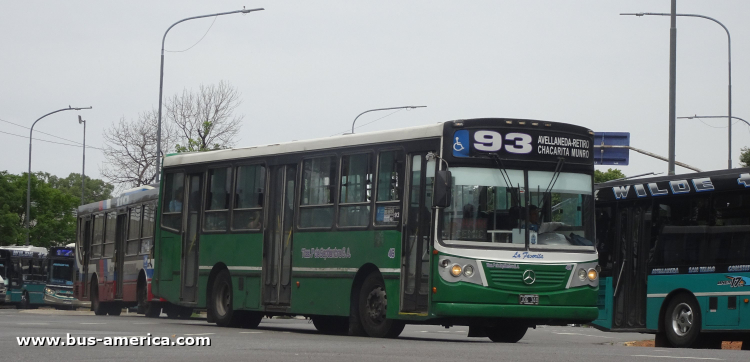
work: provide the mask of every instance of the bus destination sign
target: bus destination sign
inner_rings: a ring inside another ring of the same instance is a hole
[[[524,130],[520,132],[511,131],[502,133],[496,130],[487,130],[478,129],[474,130],[456,130],[453,135],[452,155],[459,158],[480,157],[485,157],[489,154],[497,154],[504,158],[511,158],[520,159],[529,157],[557,159],[561,157],[567,160],[576,160],[585,162],[592,159],[592,141],[581,137],[544,134],[539,132],[528,132],[531,130]]]

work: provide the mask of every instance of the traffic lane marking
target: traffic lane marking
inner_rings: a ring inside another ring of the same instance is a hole
[[[585,336],[590,337],[603,338],[614,339],[614,337],[603,336],[593,335],[589,335],[580,333],[564,332],[553,332],[554,334],[563,335],[570,335]]]

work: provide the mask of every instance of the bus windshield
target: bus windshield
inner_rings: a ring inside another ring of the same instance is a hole
[[[51,268],[49,272],[49,276],[51,284],[64,285],[73,285],[72,277],[73,275],[73,261],[56,261],[52,263]]]
[[[492,169],[486,168],[455,167],[451,169],[453,178],[452,205],[445,209],[442,236],[452,244],[482,246],[500,246],[522,249],[526,247],[525,231],[529,231],[530,249],[552,249],[593,250],[593,229],[592,180],[590,175],[561,172],[556,176],[554,172]]]

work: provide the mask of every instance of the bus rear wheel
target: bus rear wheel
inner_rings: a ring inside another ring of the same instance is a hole
[[[223,327],[235,326],[237,322],[235,319],[235,313],[233,309],[233,292],[230,273],[226,269],[219,272],[213,284],[211,297],[212,299],[211,306],[211,311],[215,318],[216,324]]]
[[[507,325],[503,325],[490,328],[487,328],[487,335],[493,342],[510,343],[515,343],[522,339],[525,335],[529,327],[524,324],[509,324]]]
[[[666,337],[673,346],[679,348],[687,348],[692,346],[698,339],[700,335],[701,323],[701,314],[697,303],[692,296],[685,294],[680,294],[671,300],[665,313],[664,326]]]
[[[98,282],[95,278],[91,284],[91,288],[90,292],[91,298],[91,308],[95,313],[95,315],[107,315],[107,309],[105,305],[99,301],[98,290]]]
[[[369,275],[364,281],[360,290],[358,310],[362,326],[368,336],[380,338],[394,338],[398,337],[405,327],[405,323],[401,321],[386,318],[387,304],[387,297],[384,282],[381,276],[377,272]]]

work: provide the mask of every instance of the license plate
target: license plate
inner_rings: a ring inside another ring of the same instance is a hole
[[[519,295],[519,304],[524,305],[538,305],[539,303],[539,296],[537,295],[530,295],[526,294],[528,295]]]

